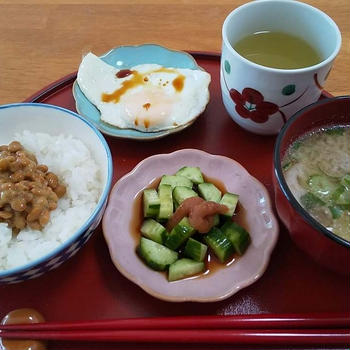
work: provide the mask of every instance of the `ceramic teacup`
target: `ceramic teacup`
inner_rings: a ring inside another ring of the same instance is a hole
[[[341,44],[341,34],[335,22],[323,12],[309,5],[300,2],[288,0],[260,0],[251,2],[239,7],[230,13],[225,20],[222,30],[223,41],[220,73],[223,101],[227,111],[235,122],[245,129],[258,134],[268,135],[277,134],[288,118],[302,108],[318,100],[322,92],[324,83],[328,76],[335,58],[339,51]],[[303,39],[319,51],[322,58],[320,63],[305,68],[293,69],[280,69],[263,66],[252,62],[242,56],[233,48],[238,41],[247,36],[261,31],[284,32]]]

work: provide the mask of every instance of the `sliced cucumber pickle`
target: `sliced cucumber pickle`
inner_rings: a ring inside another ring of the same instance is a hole
[[[167,236],[164,242],[167,247],[174,250],[178,249],[187,239],[195,233],[195,229],[191,226],[187,217],[184,217],[172,230]]]
[[[177,204],[181,204],[185,199],[193,197],[197,197],[198,195],[195,191],[188,187],[182,186],[176,186],[173,191],[173,196]]]
[[[143,192],[143,207],[144,217],[155,217],[158,215],[160,204],[160,200],[157,191],[154,189],[145,189]]]
[[[206,255],[208,247],[204,244],[192,238],[189,238],[186,244],[184,252],[185,256],[186,256],[196,261],[201,262],[203,261]]]
[[[193,167],[185,166],[177,171],[176,175],[180,175],[186,177],[191,180],[194,184],[199,184],[204,182],[203,176],[199,167]]]
[[[158,193],[160,201],[160,205],[158,215],[158,219],[162,220],[166,220],[170,218],[170,217],[173,213],[173,205],[172,190],[171,185],[167,185],[163,184],[164,185],[160,185],[158,189]]]
[[[143,236],[161,244],[163,243],[163,235],[166,230],[165,227],[155,220],[150,218],[151,219],[147,219],[143,222],[140,230]]]
[[[236,252],[240,255],[243,255],[250,243],[250,236],[248,232],[242,227],[236,223],[234,222],[226,222],[221,228],[221,229],[224,234],[230,241],[234,247]]]
[[[186,177],[178,175],[163,175],[162,177],[159,185],[164,185],[162,184],[171,185],[172,189],[173,189],[177,186],[183,186],[191,188],[193,187],[193,182]]]
[[[239,199],[239,195],[227,192],[227,193],[224,194],[219,203],[228,207],[228,211],[223,216],[232,217],[234,213]]]
[[[166,270],[168,266],[175,262],[178,258],[178,253],[158,243],[143,237],[142,236],[138,250],[139,254],[141,257],[149,267],[155,270],[160,271]]]
[[[208,245],[213,251],[214,253],[222,263],[226,262],[234,253],[234,248],[231,242],[230,241],[220,229],[214,226],[204,238],[205,241]]]
[[[219,203],[221,199],[221,192],[214,184],[210,183],[202,183],[198,185],[198,190],[201,196],[207,201],[213,201]]]
[[[170,281],[174,281],[188,277],[192,276],[201,272],[205,270],[205,264],[202,262],[198,262],[190,259],[184,258],[178,260],[169,266],[168,280]]]

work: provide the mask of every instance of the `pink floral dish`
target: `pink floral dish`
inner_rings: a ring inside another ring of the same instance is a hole
[[[192,301],[197,302],[212,302],[226,299],[259,279],[267,268],[271,254],[278,237],[278,223],[272,211],[270,198],[266,189],[258,180],[253,177],[237,162],[224,156],[214,155],[195,149],[184,149],[168,154],[161,154],[152,156],[140,162],[134,169],[119,180],[112,189],[109,200],[103,219],[103,232],[108,245],[111,258],[120,273],[154,297],[167,301],[176,302]],[[195,166],[200,168],[206,177],[219,181],[225,185],[227,191],[239,194],[240,206],[244,212],[245,228],[249,231],[251,238],[251,243],[244,255],[237,259],[233,263],[211,272],[207,275],[203,275],[173,282],[169,282],[164,274],[152,270],[146,266],[136,253],[138,241],[132,231],[135,215],[134,210],[135,200],[146,187],[165,174],[173,174],[183,166]]]

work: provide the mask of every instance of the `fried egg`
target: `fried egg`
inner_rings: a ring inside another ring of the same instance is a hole
[[[209,100],[209,92],[208,87],[211,79],[208,73],[200,69],[196,70],[164,67],[157,64],[141,64],[128,69],[120,70],[108,64],[90,52],[83,59],[79,67],[77,78],[78,85],[86,97],[100,112],[102,122],[121,128],[129,128],[144,131],[159,131],[174,128],[189,123],[203,112]]]

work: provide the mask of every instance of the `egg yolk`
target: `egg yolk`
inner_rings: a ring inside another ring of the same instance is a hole
[[[145,128],[147,128],[152,125],[161,125],[165,123],[172,111],[173,107],[178,99],[174,96],[169,96],[159,89],[149,88],[151,89],[143,89],[133,94],[124,95],[123,102],[127,115],[133,120],[136,126],[143,124]]]

